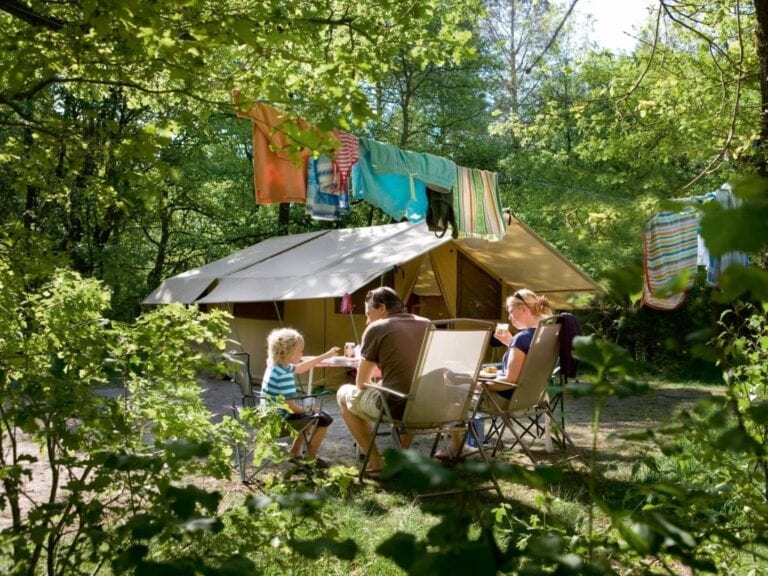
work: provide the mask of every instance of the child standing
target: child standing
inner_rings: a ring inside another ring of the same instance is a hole
[[[327,467],[327,463],[316,456],[318,449],[333,419],[326,411],[306,412],[303,406],[293,399],[298,393],[294,374],[300,374],[308,371],[322,361],[336,355],[340,347],[333,347],[322,355],[303,361],[304,339],[298,331],[290,328],[281,328],[271,331],[267,339],[268,357],[267,368],[263,379],[262,392],[265,398],[261,402],[275,401],[280,397],[284,398],[283,406],[279,410],[284,419],[300,432],[294,440],[290,450],[295,457],[300,457],[304,438],[302,431],[317,420],[317,426],[308,448],[309,455],[319,467]]]

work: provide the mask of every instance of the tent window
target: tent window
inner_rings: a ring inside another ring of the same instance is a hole
[[[501,283],[481,268],[476,265],[459,252],[457,281],[458,285],[458,300],[457,311],[459,317],[493,320],[499,319],[502,288]]]
[[[368,291],[383,285],[385,286],[394,287],[395,282],[394,271],[390,269],[381,276],[376,278],[361,288],[351,294],[354,314],[364,314],[365,310],[365,297]],[[334,310],[337,314],[341,314],[342,298],[335,298]]]
[[[284,302],[278,300],[276,309],[275,302],[246,302],[234,303],[233,315],[236,317],[248,318],[262,320],[279,320],[285,317],[284,312]]]

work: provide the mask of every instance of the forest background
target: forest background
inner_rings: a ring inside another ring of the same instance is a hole
[[[639,27],[636,49],[621,54],[598,49],[590,40],[586,24],[569,17],[574,4],[530,0],[259,2],[239,0],[25,2],[0,0],[0,241],[4,446],[13,444],[10,429],[27,427],[66,453],[80,442],[118,442],[114,430],[68,429],[74,405],[83,420],[87,385],[118,375],[138,388],[160,380],[180,387],[194,367],[181,355],[189,338],[223,345],[222,318],[171,308],[141,314],[140,300],[164,278],[277,234],[384,223],[389,218],[363,202],[338,224],[311,221],[301,205],[259,206],[254,203],[249,122],[235,118],[230,90],[242,89],[243,99],[266,102],[324,128],[335,127],[411,150],[446,156],[459,164],[498,172],[502,203],[609,289],[589,321],[589,330],[628,347],[634,359],[679,371],[712,370],[720,356],[710,343],[724,306],[699,282],[686,309],[662,314],[637,307],[641,278],[640,258],[643,223],[671,199],[711,192],[727,181],[739,181],[744,198],[762,198],[766,165],[768,90],[767,2],[659,0]],[[708,227],[714,245],[750,250],[757,271],[723,287],[729,298],[745,292],[765,302],[764,205],[759,203],[734,223]],[[11,506],[26,471],[23,461],[3,461],[4,506]],[[19,539],[11,545],[18,566],[52,555],[57,543],[37,538],[31,552]],[[149,403],[134,406],[130,427],[161,418]],[[180,435],[184,425],[158,431],[158,441]],[[13,510],[17,527],[25,526],[19,510]],[[621,366],[630,359],[605,353]],[[306,140],[318,152],[325,143]]]

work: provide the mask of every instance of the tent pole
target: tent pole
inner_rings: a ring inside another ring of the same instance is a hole
[[[360,342],[357,331],[352,309],[350,307],[349,314],[350,319],[352,326],[356,345],[360,344]]]
[[[273,300],[273,302],[278,320],[281,328],[284,327],[283,322],[283,320],[280,314],[280,313],[277,300]]]

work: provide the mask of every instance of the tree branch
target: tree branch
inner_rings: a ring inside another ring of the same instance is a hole
[[[526,68],[525,72],[529,74],[551,47],[557,38],[564,24],[570,16],[578,1],[579,0],[572,0],[572,2],[566,13],[552,35],[550,39],[540,53],[534,60],[531,65]]]
[[[64,27],[65,23],[58,19],[39,14],[28,6],[16,0],[0,0],[0,10],[13,16],[34,26],[42,27],[50,30],[57,31]]]

